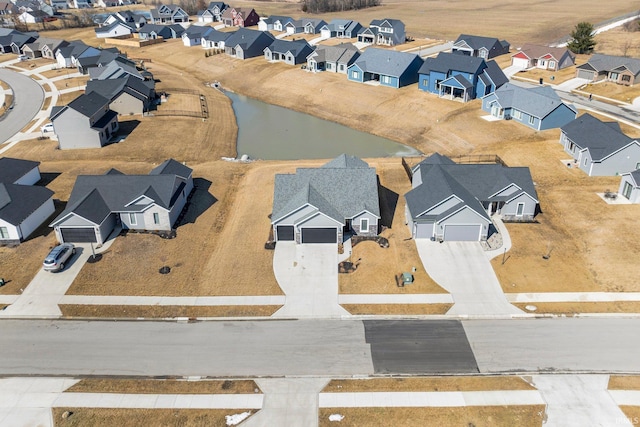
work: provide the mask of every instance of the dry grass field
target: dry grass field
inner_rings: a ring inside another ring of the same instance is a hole
[[[634,375],[622,376],[618,376],[612,375],[609,380],[608,389],[611,390],[640,390],[640,376]]]
[[[207,380],[191,381],[168,379],[144,379],[92,378],[90,379],[84,379],[69,388],[64,392],[95,393],[125,393],[148,394],[253,394],[260,391],[256,383],[252,380]]]
[[[331,380],[322,391],[323,393],[354,392],[437,392],[470,391],[509,390],[535,390],[535,388],[522,378],[514,376],[454,376],[452,377],[427,377],[397,378],[380,378]]]
[[[631,103],[635,98],[640,96],[640,85],[626,86],[607,81],[604,81],[587,85],[581,88],[581,91],[613,99],[627,103]]]
[[[514,405],[510,406],[427,407],[403,408],[320,408],[319,413],[319,427],[332,427],[337,424],[329,420],[329,416],[333,414],[339,414],[345,417],[338,423],[342,427],[354,427],[358,426],[379,427],[395,426],[412,427],[437,426],[442,427],[458,427],[462,426],[487,427],[542,427],[545,411],[545,405],[535,405],[519,406]]]
[[[198,306],[172,305],[94,305],[83,304],[79,305],[65,304],[58,305],[64,318],[115,318],[128,319],[175,318],[179,317],[198,318],[263,317],[269,317],[282,307],[277,305],[270,305],[258,306],[246,305]],[[112,260],[113,264],[117,260]]]

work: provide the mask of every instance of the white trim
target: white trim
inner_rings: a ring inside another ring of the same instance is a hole
[[[138,225],[137,222],[137,218],[135,213],[131,212],[128,213],[129,219],[129,224],[132,225]]]
[[[524,194],[525,195],[529,197],[530,199],[536,203],[540,203],[538,202],[540,201],[534,198],[530,194],[523,190],[523,191],[517,194],[517,195],[510,199],[505,202],[506,203],[508,203],[514,200]]]
[[[368,233],[370,223],[369,218],[360,218],[360,231],[362,232],[364,228]],[[365,227],[363,226],[363,222],[366,222],[367,227]]]
[[[451,194],[451,195],[434,205],[430,207],[424,211],[414,217],[415,218],[417,218],[436,208],[446,202],[452,198],[458,199],[458,203],[464,203],[462,202],[464,201],[454,194]],[[423,185],[425,184],[420,184]]]
[[[454,226],[452,227],[459,226],[477,226],[479,229],[477,240],[478,241],[482,240],[481,239],[482,232],[483,226],[482,224],[442,224],[443,229],[442,232],[442,239],[446,241],[445,237],[446,233],[446,228],[449,226]]]
[[[340,226],[344,225],[342,222],[338,221],[331,217],[318,210],[318,211],[315,212],[304,218],[299,222],[294,224],[297,228],[301,228],[305,223],[319,215],[321,215],[335,222]],[[308,228],[330,228],[326,226],[322,227],[305,227]]]
[[[516,211],[515,215],[516,217],[520,217],[524,216],[525,203],[523,202],[518,202],[516,206]],[[518,212],[520,210],[520,207],[522,207],[522,211],[519,215]]]
[[[440,224],[447,219],[456,214],[465,208],[469,209],[470,210],[488,223],[491,223],[491,220],[486,218],[473,209],[469,207],[469,205],[465,203],[466,204],[463,204],[461,208],[453,212],[447,216],[439,220],[435,221],[438,224]],[[483,206],[483,210],[486,214],[486,210],[485,212]]]
[[[510,184],[492,194],[487,198],[490,198],[495,196],[499,193],[503,191],[512,186],[514,186],[518,189],[521,190],[523,189],[516,184],[512,182]]]

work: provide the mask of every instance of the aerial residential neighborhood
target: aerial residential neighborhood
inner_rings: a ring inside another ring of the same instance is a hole
[[[0,329],[0,395],[0,425],[33,426],[111,425],[490,426],[633,426],[640,415],[640,343],[637,339],[640,292],[637,257],[640,250],[640,12],[627,2],[488,2],[390,2],[385,0],[272,2],[137,2],[129,0],[0,0]]]

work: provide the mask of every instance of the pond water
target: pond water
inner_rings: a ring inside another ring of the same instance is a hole
[[[421,153],[416,149],[381,137],[358,131],[342,125],[312,116],[229,92],[224,92],[231,99],[238,126],[237,151],[238,157],[247,154],[251,159],[282,160],[332,158],[344,153],[361,157],[415,156]]]

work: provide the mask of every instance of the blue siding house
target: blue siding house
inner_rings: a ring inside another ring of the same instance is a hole
[[[544,86],[531,88],[525,88],[507,83],[491,94],[482,97],[482,109],[497,118],[517,121],[537,131],[561,127],[574,120],[578,113],[574,106],[563,103],[561,99],[551,87]]]
[[[418,82],[418,71],[423,63],[423,61],[419,56],[415,54],[376,48],[368,48],[358,59],[355,63],[348,67],[347,74],[349,80],[362,83],[369,82],[379,82],[379,85],[397,88]]]
[[[509,81],[497,64],[493,60],[486,62],[482,58],[452,53],[440,52],[436,58],[427,58],[419,71],[419,89],[425,91],[436,94],[441,97],[460,100],[464,102],[493,93],[498,88]]]

